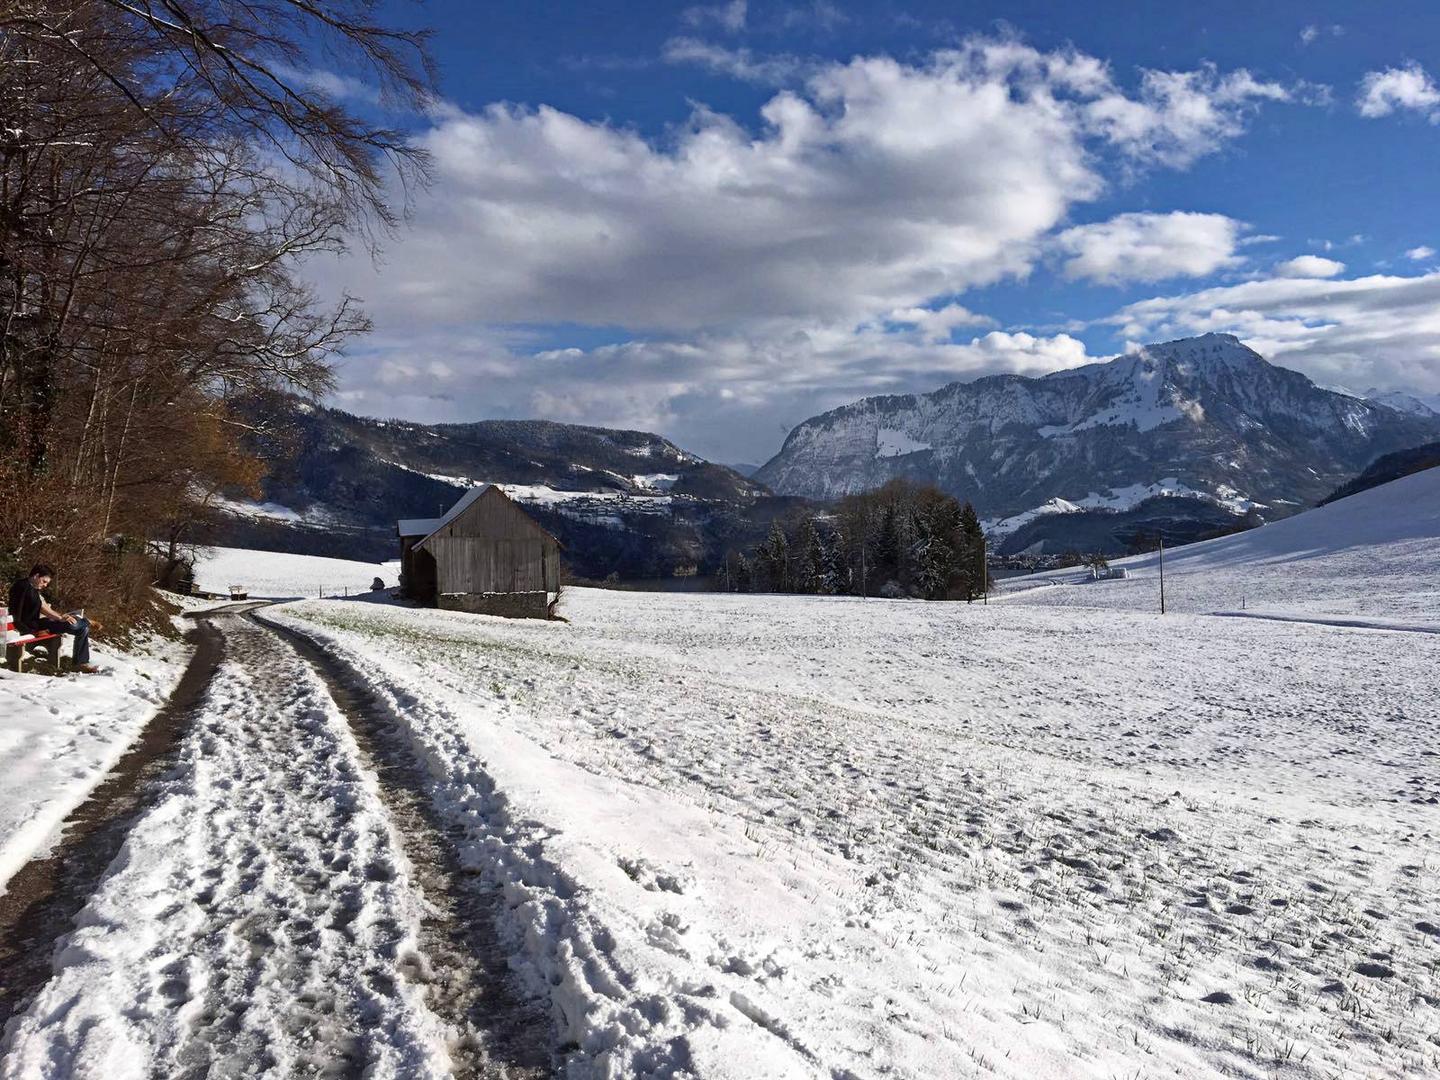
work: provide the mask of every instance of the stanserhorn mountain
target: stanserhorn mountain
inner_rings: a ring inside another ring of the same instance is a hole
[[[1440,418],[1410,414],[1387,405],[1320,388],[1303,374],[1272,364],[1231,335],[1211,334],[1141,348],[1110,360],[1036,378],[1004,374],[949,384],[931,393],[867,398],[809,419],[792,430],[782,450],[753,477],[779,493],[826,499],[875,487],[896,476],[932,484],[973,502],[982,515],[1012,530],[1039,515],[1057,511],[1128,510],[1156,496],[1187,496],[1241,515],[1277,518],[1312,504],[1385,453],[1440,438]]]

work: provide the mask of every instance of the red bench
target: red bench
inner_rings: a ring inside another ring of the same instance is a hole
[[[52,671],[58,674],[60,667],[60,651],[63,640],[61,635],[49,632],[19,634],[7,609],[0,607],[0,620],[5,625],[3,634],[7,667],[16,672],[22,672],[28,658],[32,664],[36,651],[46,653]]]

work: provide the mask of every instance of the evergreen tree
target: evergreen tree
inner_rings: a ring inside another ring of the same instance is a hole
[[[964,594],[967,602],[989,591],[989,575],[985,560],[986,548],[984,533],[973,506],[967,501],[960,509],[958,525],[962,543],[961,557],[965,563],[961,577],[964,584]]]
[[[897,578],[901,575],[902,557],[898,507],[892,502],[882,506],[872,548],[873,555],[870,576],[872,582],[881,585],[886,581]]]
[[[849,590],[849,579],[842,539],[833,529],[825,537],[823,551],[819,592],[824,595],[841,595]]]
[[[818,594],[824,591],[822,587],[828,555],[826,542],[814,518],[806,518],[802,523],[797,541],[797,553],[792,587],[794,591],[807,594]]]
[[[956,570],[958,503],[951,497],[930,488],[917,493],[914,511],[915,530],[919,539],[915,547],[914,583],[921,595],[928,599],[946,599],[950,595]]]
[[[777,521],[772,524],[769,535],[756,554],[756,565],[765,586],[769,591],[780,592],[790,591],[790,547],[788,538],[782,525]]]

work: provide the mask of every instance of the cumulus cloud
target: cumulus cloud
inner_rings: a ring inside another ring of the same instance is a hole
[[[939,308],[912,307],[891,312],[880,323],[893,326],[914,328],[927,342],[949,341],[955,329],[970,326],[994,326],[996,321],[987,316],[977,314],[962,305],[951,303]]]
[[[1044,247],[1044,237],[1077,205],[1104,189],[1097,147],[1185,161],[1239,130],[1250,102],[1285,97],[1284,90],[1243,73],[1146,73],[1137,98],[1123,96],[1103,63],[1075,52],[1044,53],[1013,42],[983,41],[939,54],[918,66],[879,56],[821,67],[799,89],[778,92],[761,108],[759,131],[702,107],[664,142],[545,107],[493,105],[478,113],[442,113],[422,141],[434,156],[436,183],[416,205],[412,224],[390,249],[379,286],[354,262],[331,272],[368,301],[375,316],[508,323],[564,322],[673,333],[777,320],[859,323],[878,314],[1026,273]]]
[[[1373,118],[1388,116],[1398,110],[1409,110],[1421,113],[1432,123],[1440,123],[1440,91],[1427,71],[1417,62],[1412,61],[1403,66],[1369,72],[1362,78],[1355,106],[1362,117]]]
[[[1333,277],[1345,271],[1345,264],[1339,261],[1312,255],[1303,255],[1276,264],[1274,271],[1277,276],[1288,278],[1306,278],[1321,279]]]
[[[973,59],[954,53],[921,68],[878,57],[828,67],[811,77],[804,92],[779,92],[761,108],[762,129],[753,134],[731,118],[701,109],[663,145],[609,124],[585,121],[554,109],[493,105],[482,112],[446,114],[421,140],[434,157],[436,183],[416,206],[412,224],[389,250],[380,288],[353,261],[334,268],[345,286],[368,300],[375,316],[502,323],[566,322],[644,330],[691,331],[779,320],[858,323],[874,315],[1028,271],[1042,238],[1077,201],[1096,197],[1103,185],[1071,116],[1041,87],[1027,94]]]
[[[1146,72],[1128,93],[1101,60],[1070,50],[1043,52],[1014,41],[984,39],[908,64],[883,56],[807,66],[795,85],[771,95],[752,124],[702,107],[661,139],[547,107],[495,104],[477,112],[438,110],[422,140],[434,158],[435,178],[377,272],[358,259],[315,265],[324,286],[363,297],[378,329],[368,353],[379,371],[439,359],[455,370],[454,378],[425,377],[424,399],[407,404],[418,418],[474,416],[504,409],[677,431],[714,428],[717,443],[749,438],[748,457],[778,443],[739,422],[741,401],[772,423],[801,421],[810,407],[877,390],[929,388],[945,378],[1003,370],[1046,370],[1085,359],[1078,340],[993,332],[961,342],[955,331],[987,324],[948,298],[1028,272],[1051,249],[1055,230],[1077,206],[1102,194],[1107,171],[1141,163],[1184,165],[1240,133],[1259,103],[1297,99],[1294,91],[1243,72]],[[1219,215],[1155,214],[1072,232],[1068,257],[1081,277],[1145,280],[1221,266],[1234,256],[1235,226]],[[521,327],[575,326],[577,340],[630,338],[630,344],[528,357]],[[346,393],[371,395],[372,408],[399,410],[402,400],[357,362],[344,373]],[[759,64],[765,58],[730,48],[686,62]],[[1104,227],[1115,250],[1128,229],[1132,272],[1106,251]],[[1145,240],[1169,235],[1176,251],[1146,251]]]
[[[1261,103],[1310,100],[1319,88],[1305,86],[1293,87],[1258,79],[1244,69],[1222,74],[1212,65],[1188,72],[1144,71],[1138,95],[1126,96],[1111,85],[1085,105],[1086,121],[1134,158],[1175,167],[1187,166],[1243,131],[1248,117]]]
[[[1405,252],[1406,257],[1415,261],[1422,261],[1430,259],[1435,256],[1436,252],[1434,248],[1424,245],[1413,248]]]
[[[1206,289],[1187,294],[1149,299],[1126,306],[1109,320],[1127,338],[1150,341],[1215,331],[1234,333],[1273,361],[1303,371],[1320,383],[1407,389],[1432,393],[1440,390],[1440,272],[1412,277],[1377,275],[1351,279],[1273,278]]]
[[[681,20],[688,25],[697,27],[712,24],[732,33],[737,33],[743,30],[746,25],[748,10],[747,0],[730,0],[730,2],[716,5],[698,5],[684,9],[681,14]]]
[[[1057,250],[1065,255],[1061,271],[1068,279],[1113,284],[1125,282],[1153,282],[1180,276],[1203,276],[1242,261],[1234,254],[1242,224],[1224,215],[1178,211],[1169,213],[1125,213],[1103,222],[1072,227],[1060,233],[1055,242]]]

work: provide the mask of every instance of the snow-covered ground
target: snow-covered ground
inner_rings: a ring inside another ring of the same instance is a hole
[[[241,622],[226,631],[226,659],[209,691],[206,706],[154,808],[140,819],[106,877],[55,954],[55,975],[8,1031],[0,1075],[9,1078],[103,1077],[108,1080],[190,1076],[368,1076],[419,1079],[449,1075],[446,1030],[425,1007],[416,946],[424,905],[379,799],[375,779],[362,767],[353,737],[319,680],[295,655],[277,657],[256,640],[269,637]]]
[[[1166,610],[1191,612],[1246,611],[1329,614],[1440,625],[1440,469],[1431,469],[1247,532],[1174,549],[1165,554]],[[1005,580],[1007,603],[1142,611],[1159,610],[1158,555],[1152,554],[1115,561],[1130,570],[1129,579],[1087,583],[1082,569]]]
[[[856,599],[567,590],[560,622],[516,621],[331,598],[270,607],[261,617],[307,635],[369,692],[423,768],[435,812],[480,886],[500,894],[498,937],[525,992],[548,1010],[567,1077],[1129,1077],[1360,1078],[1440,1073],[1440,635],[1214,615],[1237,579],[1253,590],[1247,614],[1315,615],[1365,597],[1365,618],[1422,621],[1435,611],[1438,469],[1252,533],[1170,554],[1171,614],[1146,611],[1150,579],[1044,586],[988,606]],[[417,930],[424,908],[401,836],[322,684],[256,627],[226,632],[231,653],[160,804],[144,818],[57,957],[57,974],[10,1033],[0,1076],[34,1077],[233,1063],[214,1048],[266,1046],[281,1069],[303,1070],[328,1046],[382,1076],[445,1073],[448,1033],[431,1011]]]
[[[398,584],[399,560],[380,563],[224,547],[199,548],[196,560],[196,584],[204,591],[226,593],[233,584],[245,587],[252,598],[284,599],[366,593],[377,576],[391,589]]]
[[[502,792],[524,856],[510,869],[517,965],[536,972],[585,1068],[649,1075],[642,1062],[691,1060],[700,1075],[1323,1076],[1431,1075],[1440,1065],[1440,868],[1432,857],[1440,814],[1440,637],[1235,619],[831,599],[571,592],[564,626],[327,601],[287,606],[273,615],[320,638],[396,702],[396,712],[440,777],[484,777]],[[544,882],[570,881],[568,900]]]
[[[191,653],[183,642],[150,639],[123,653],[97,643],[91,652],[102,673],[54,678],[47,675],[17,674],[0,667],[0,827],[0,890],[16,870],[55,839],[59,824],[91,793],[171,693]],[[68,640],[63,649],[68,657],[71,646]]]

